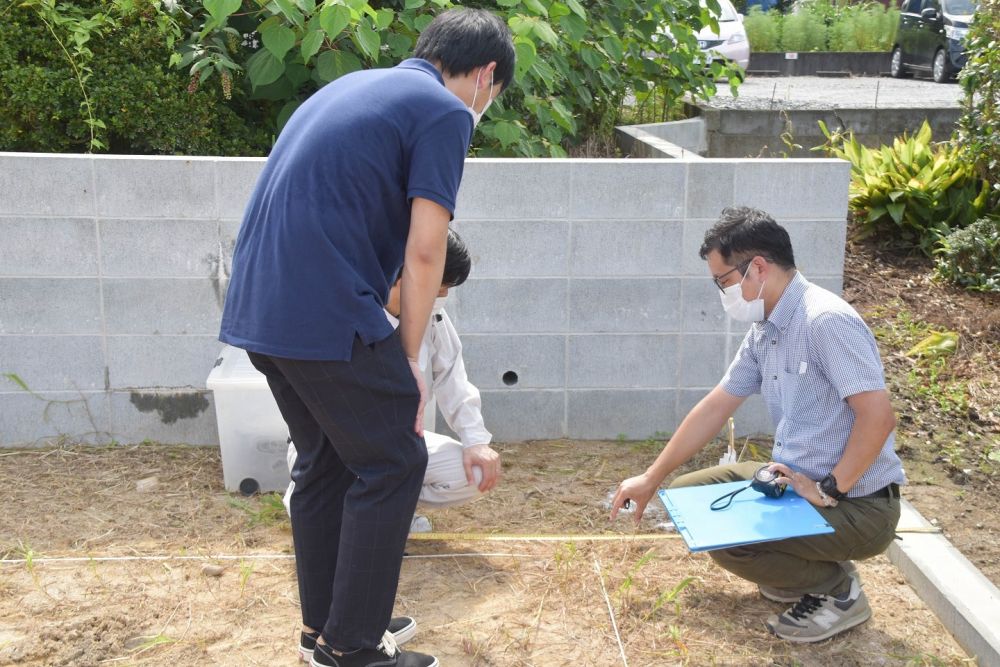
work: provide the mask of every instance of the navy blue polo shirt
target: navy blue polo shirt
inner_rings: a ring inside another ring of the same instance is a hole
[[[279,137],[249,199],[234,252],[233,267],[222,319],[220,341],[255,352],[286,358],[314,360],[349,360],[355,335],[367,344],[386,338],[393,331],[382,311],[390,287],[402,264],[410,223],[410,201],[415,197],[427,198],[453,212],[473,128],[472,116],[462,101],[446,89],[441,75],[427,60],[409,59],[394,68],[362,71],[343,76],[319,90],[294,112]]]

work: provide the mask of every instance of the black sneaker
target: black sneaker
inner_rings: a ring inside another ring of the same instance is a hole
[[[400,651],[397,646],[392,634],[386,631],[383,636],[382,642],[374,649],[363,648],[344,653],[336,650],[324,644],[316,644],[310,663],[310,667],[439,667],[439,662],[435,657],[411,651]]]
[[[417,624],[413,618],[405,616],[391,618],[387,631],[392,634],[396,645],[402,645],[414,637],[417,629]],[[299,655],[301,660],[308,663],[312,656],[319,635],[319,631],[310,633],[302,631],[300,635]]]

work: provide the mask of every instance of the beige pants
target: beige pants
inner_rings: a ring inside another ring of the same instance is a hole
[[[468,484],[463,465],[463,449],[462,444],[447,436],[426,431],[425,440],[428,451],[428,462],[417,506],[430,509],[449,507],[472,501],[482,495],[478,488],[482,478],[482,470],[477,466],[473,468],[475,485]],[[290,471],[294,465],[297,455],[293,444],[289,443],[287,457]],[[290,482],[283,499],[287,512],[291,495],[294,488],[294,482]]]

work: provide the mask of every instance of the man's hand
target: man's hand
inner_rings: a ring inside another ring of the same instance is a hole
[[[474,486],[475,480],[473,467],[478,466],[482,472],[482,478],[477,490],[484,493],[493,489],[501,477],[501,464],[499,454],[488,445],[484,444],[467,447],[463,449],[463,464],[468,483]]]
[[[649,479],[646,475],[642,474],[625,480],[621,482],[613,499],[610,518],[614,520],[626,501],[631,501],[635,506],[634,519],[637,525],[640,521],[647,505],[657,489],[658,484]]]
[[[424,378],[424,374],[419,365],[418,361],[414,359],[408,359],[409,365],[417,384],[420,396],[420,399],[416,415],[414,428],[416,433],[422,437],[424,435],[423,422],[423,414],[425,406],[427,402],[428,394]]]
[[[784,464],[772,462],[768,464],[768,468],[773,471],[782,474],[775,481],[781,484],[790,485],[800,497],[804,498],[816,507],[827,507],[820,496],[816,481],[801,473],[794,471]]]

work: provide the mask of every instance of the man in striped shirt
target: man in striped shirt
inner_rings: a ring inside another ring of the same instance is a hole
[[[874,337],[857,312],[840,297],[806,280],[796,269],[788,232],[763,211],[742,207],[724,209],[719,221],[707,232],[699,254],[706,260],[725,309],[731,318],[753,323],[722,381],[687,415],[654,463],[642,474],[621,482],[612,504],[612,519],[628,499],[636,503],[637,522],[662,481],[707,444],[749,395],[761,392],[776,428],[770,468],[780,474],[778,480],[812,503],[836,531],[832,533],[742,546],[709,552],[718,565],[758,585],[761,594],[772,601],[795,604],[783,613],[771,615],[765,623],[773,634],[794,642],[818,642],[868,620],[871,612],[853,561],[882,553],[892,541],[899,514],[899,485],[906,483],[901,463],[894,451],[895,417],[884,382],[883,369]],[[720,465],[676,478],[670,487],[749,480],[761,464],[752,462]]]

